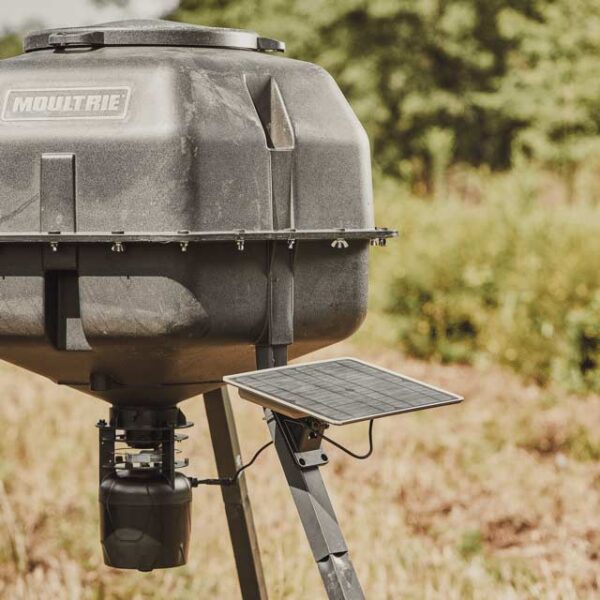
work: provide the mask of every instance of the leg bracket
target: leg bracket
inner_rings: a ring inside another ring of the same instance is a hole
[[[328,456],[321,447],[322,436],[324,431],[328,425],[314,418],[292,419],[277,413],[272,413],[279,426],[288,447],[297,465],[302,469],[323,465],[328,463]]]

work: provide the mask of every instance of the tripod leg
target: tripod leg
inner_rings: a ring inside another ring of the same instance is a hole
[[[349,556],[349,552],[318,467],[300,468],[296,463],[288,447],[280,426],[270,410],[266,410],[265,414],[276,449],[314,557],[316,561],[327,593],[330,600],[364,600],[364,595]]]
[[[289,486],[314,557],[318,566],[329,600],[364,600],[364,595],[359,581],[349,556],[349,552],[318,467],[301,468],[296,462],[288,446],[280,421],[271,410],[265,408],[265,415],[277,453]],[[257,364],[258,370],[287,364],[287,348],[283,346],[260,346],[256,350]]]
[[[254,526],[251,506],[244,473],[242,473],[235,485],[221,487],[242,596],[243,600],[267,600],[267,595],[256,532]],[[232,409],[227,389],[222,388],[204,394],[205,406],[218,474],[219,478],[232,476],[242,463],[238,438]]]

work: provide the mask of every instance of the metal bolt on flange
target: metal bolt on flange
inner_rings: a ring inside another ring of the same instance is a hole
[[[344,239],[342,238],[338,238],[331,243],[331,247],[337,249],[345,249],[349,247],[349,243]]]

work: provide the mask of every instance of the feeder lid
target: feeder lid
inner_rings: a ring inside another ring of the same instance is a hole
[[[48,29],[34,32],[25,37],[24,52],[45,49],[75,47],[129,46],[171,46],[194,47],[214,47],[244,49],[259,51],[285,51],[285,43],[260,36],[255,32],[246,30],[200,26],[162,20],[147,19],[135,19],[112,22],[90,26]]]

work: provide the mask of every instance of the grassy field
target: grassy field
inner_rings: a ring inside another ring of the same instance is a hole
[[[374,599],[570,599],[597,598],[600,592],[600,518],[600,396],[573,397],[554,389],[522,384],[514,374],[494,368],[433,365],[409,359],[394,350],[375,352],[367,346],[341,344],[319,355],[354,354],[462,393],[467,399],[462,405],[383,420],[375,426],[376,453],[368,462],[358,462],[332,449],[333,460],[324,472],[367,596]],[[5,364],[0,367],[0,415],[3,431],[0,441],[0,597],[10,599],[136,599],[239,598],[219,489],[196,489],[190,563],[184,568],[148,574],[121,572],[103,567],[98,539],[96,420],[106,415],[106,405]],[[321,585],[275,455],[271,449],[248,473],[269,592],[273,599],[323,598]],[[197,397],[184,404],[187,415],[197,423],[186,449],[195,475],[215,474],[202,403]],[[269,437],[258,408],[236,398],[235,407],[245,457]],[[331,432],[356,449],[366,444],[366,427],[358,425]]]

